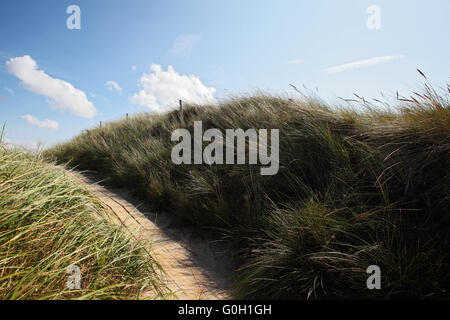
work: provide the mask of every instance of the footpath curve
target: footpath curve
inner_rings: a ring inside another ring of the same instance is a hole
[[[188,229],[173,227],[170,218],[166,215],[156,215],[145,209],[140,205],[135,205],[136,201],[125,190],[107,188],[101,185],[99,178],[91,172],[66,171],[68,175],[84,185],[89,192],[94,196],[107,208],[113,212],[113,222],[124,225],[137,239],[151,240],[150,254],[161,267],[162,271],[161,278],[165,284],[174,294],[174,298],[185,300],[216,300],[231,299],[227,285],[230,269],[225,257],[213,250],[211,244],[207,241],[194,236]],[[148,296],[152,295],[149,291]]]

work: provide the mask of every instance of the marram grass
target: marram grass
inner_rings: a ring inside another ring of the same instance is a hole
[[[148,244],[138,242],[131,237],[130,233],[113,224],[110,219],[110,213],[80,185],[70,179],[65,171],[41,160],[38,155],[32,155],[23,151],[7,149],[1,144],[0,157],[0,299],[139,299],[145,291],[147,298],[161,298],[168,292],[158,279],[156,271],[157,265],[146,252]],[[66,270],[71,265],[79,266],[81,273],[81,290],[69,290],[66,285],[69,275]]]
[[[217,240],[222,240],[235,262],[234,297],[251,299],[339,299],[450,298],[450,256],[449,175],[450,129],[449,86],[437,92],[427,84],[422,93],[414,93],[408,98],[399,98],[395,107],[380,109],[363,99],[355,108],[330,107],[318,99],[295,100],[263,95],[232,98],[216,106],[186,106],[183,122],[176,111],[160,115],[142,114],[95,128],[47,151],[47,156],[83,169],[95,170],[109,178],[110,183],[129,188],[153,205],[155,209],[171,213],[182,222],[197,226],[198,230],[210,232]],[[193,132],[193,121],[202,121],[204,129],[280,129],[280,170],[276,176],[260,176],[258,165],[174,165],[171,161],[171,133],[178,128],[186,128]],[[368,290],[366,286],[368,265],[379,265],[382,273],[382,290]]]

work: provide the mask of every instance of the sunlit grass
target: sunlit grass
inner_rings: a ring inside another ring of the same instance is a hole
[[[148,244],[138,242],[131,237],[130,233],[113,224],[110,219],[110,213],[80,185],[73,181],[65,171],[41,160],[38,155],[34,155],[24,151],[8,149],[1,143],[0,158],[0,299],[138,299],[144,291],[147,298],[160,298],[168,292],[158,279],[156,271],[157,265],[147,253]],[[81,267],[81,290],[69,290],[66,285],[69,275],[66,271],[71,264]]]

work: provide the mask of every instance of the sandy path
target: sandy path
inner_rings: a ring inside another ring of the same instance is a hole
[[[136,238],[150,240],[152,244],[150,250],[150,254],[161,266],[164,273],[161,275],[164,282],[178,299],[188,300],[207,299],[230,299],[226,283],[230,274],[227,259],[213,250],[212,246],[208,241],[194,237],[189,230],[172,227],[171,218],[165,215],[155,215],[136,202],[125,190],[106,188],[100,184],[97,176],[93,173],[69,171],[69,174],[79,181],[85,184],[88,190],[106,206],[114,212],[115,222],[123,224],[133,233]]]

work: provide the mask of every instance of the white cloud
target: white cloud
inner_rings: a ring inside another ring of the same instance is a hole
[[[112,92],[115,91],[119,94],[122,94],[123,89],[114,81],[107,81],[106,84],[107,89]]]
[[[346,64],[336,66],[325,69],[322,71],[329,73],[334,73],[346,71],[355,69],[359,69],[359,68],[372,66],[387,62],[394,60],[400,59],[404,57],[403,55],[392,55],[388,56],[385,56],[368,59],[354,62]]]
[[[52,130],[57,130],[59,127],[59,123],[53,120],[46,119],[43,121],[40,120],[32,115],[26,114],[27,115],[23,115],[21,118],[25,120],[28,124],[36,126],[40,128],[44,128]]]
[[[74,114],[86,118],[91,118],[95,115],[96,110],[92,102],[88,101],[86,94],[82,91],[76,88],[71,84],[65,81],[51,77],[42,70],[38,70],[38,65],[29,55],[13,58],[6,62],[7,71],[21,80],[26,89],[35,93],[47,96],[49,105],[53,108],[65,110],[68,109]]]
[[[134,64],[131,68],[132,71],[136,71],[137,69],[137,68]]]
[[[304,61],[300,59],[295,59],[287,61],[287,64],[294,65],[299,65],[304,63]]]
[[[174,42],[170,51],[170,54],[174,56],[185,58],[189,58],[191,55],[193,50],[194,50],[201,38],[199,35],[193,34],[187,34],[185,35],[181,35],[176,38]]]
[[[169,66],[167,71],[162,70],[161,66],[153,63],[150,68],[152,72],[148,74],[143,74],[139,81],[140,91],[131,97],[132,102],[149,108],[151,112],[163,112],[177,107],[178,103],[180,99],[186,102],[199,104],[216,103],[214,96],[216,89],[212,87],[207,87],[201,82],[199,78],[193,75],[182,75],[175,71],[173,67]]]
[[[43,150],[43,149],[46,144],[44,141],[35,141],[31,140],[19,142],[20,141],[13,141],[7,138],[3,137],[3,142],[6,147],[13,150],[18,148],[22,150],[26,149],[30,151],[36,151]]]

